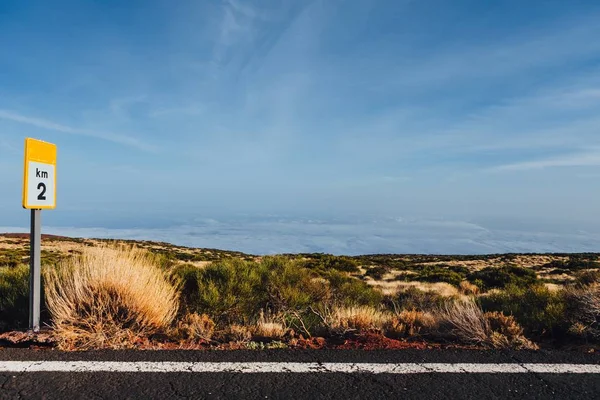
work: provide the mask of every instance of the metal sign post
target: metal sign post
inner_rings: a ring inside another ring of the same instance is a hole
[[[40,321],[41,287],[41,210],[37,209],[31,209],[30,252],[30,284],[29,307],[29,328],[35,332],[39,332]]]
[[[56,205],[56,166],[57,150],[56,145],[38,140],[27,138],[25,142],[25,155],[23,189],[23,207],[31,210],[30,251],[30,263],[29,328],[35,332],[39,332],[40,326],[41,292],[41,209],[54,209]]]

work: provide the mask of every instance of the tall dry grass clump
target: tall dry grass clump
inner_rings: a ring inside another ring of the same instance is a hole
[[[48,269],[45,273],[45,290],[48,308],[53,320],[53,326],[59,341],[59,346],[64,349],[117,348],[132,347],[135,340],[166,329],[175,317],[178,309],[178,291],[165,276],[152,255],[140,249],[122,246],[116,247],[100,246],[102,247],[85,248],[80,255],[66,260],[59,264],[56,269]]]
[[[471,298],[454,301],[445,305],[438,313],[437,317],[439,321],[441,334],[445,334],[464,343],[498,348],[538,349],[534,343],[525,338],[521,327],[512,316],[507,316],[499,312],[490,312],[484,313],[480,306]]]
[[[593,285],[573,288],[568,288],[565,292],[565,297],[567,302],[566,319],[571,326],[569,328],[569,333],[588,340],[600,340],[600,284],[591,284]]]
[[[467,281],[464,281],[460,282],[459,287],[460,292],[464,295],[470,296],[474,296],[478,295],[480,291],[479,287]]]
[[[178,340],[195,342],[196,341],[209,340],[211,339],[215,329],[215,323],[207,314],[188,313],[179,318],[173,329],[169,331],[169,336]]]
[[[378,310],[370,306],[350,306],[346,307],[340,306],[335,306],[331,307],[322,307],[318,310],[312,310],[321,320],[324,328],[331,334],[336,335],[342,335],[350,332],[374,330],[381,330],[388,322],[390,318],[389,314]]]
[[[283,323],[284,319],[283,316],[273,315],[269,312],[265,313],[261,310],[259,317],[257,321],[252,330],[253,335],[258,338],[273,339],[281,339],[285,334],[287,330],[285,324]]]
[[[446,303],[439,313],[440,322],[446,325],[448,331],[462,342],[472,344],[488,344],[491,329],[489,323],[484,316],[484,314],[480,307],[472,299],[466,299]]]
[[[411,310],[402,310],[391,317],[384,327],[386,335],[393,338],[402,338],[415,337],[430,334],[438,329],[438,322],[433,313],[413,309]]]

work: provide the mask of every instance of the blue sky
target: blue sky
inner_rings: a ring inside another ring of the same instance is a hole
[[[0,226],[27,226],[27,213],[20,208],[23,141],[28,135],[58,144],[58,209],[44,214],[51,225],[131,227],[168,225],[191,217],[226,217],[273,214],[297,216],[366,215],[521,223],[527,221],[576,231],[600,223],[600,4],[596,1],[242,1],[1,1],[0,9]]]

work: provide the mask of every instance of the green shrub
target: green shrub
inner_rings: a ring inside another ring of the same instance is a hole
[[[184,270],[186,279],[195,279],[195,282],[188,283],[184,281],[184,285],[192,288],[197,285],[197,296],[193,296],[188,306],[191,312],[206,313],[217,320],[230,322],[235,321],[247,322],[254,315],[258,313],[262,306],[266,303],[267,297],[264,288],[264,281],[265,273],[260,264],[235,259],[213,263],[202,269],[198,269],[195,275],[188,269]]]
[[[526,335],[536,338],[550,338],[559,339],[564,333],[565,298],[562,292],[553,292],[543,285],[538,284],[526,288],[521,286],[510,285],[503,291],[480,296],[479,300],[484,311],[488,312],[499,311],[506,315],[512,315],[525,330]]]
[[[417,277],[412,278],[417,281],[428,282],[445,282],[457,286],[466,278],[466,268],[457,266],[451,266],[449,267],[442,264],[440,265],[429,265],[420,270]]]
[[[225,324],[237,323],[244,324],[254,321],[263,309],[278,314],[291,315],[295,317],[306,316],[312,307],[322,304],[365,305],[377,305],[381,303],[382,293],[361,281],[335,269],[321,274],[303,267],[303,262],[280,256],[263,258],[260,262],[254,262],[231,259],[213,263],[204,268],[199,268],[192,265],[180,265],[174,268],[173,273],[180,281],[182,306],[179,313],[190,313],[207,314],[218,323]]]
[[[509,286],[526,287],[530,286],[538,282],[538,278],[534,270],[528,269],[512,265],[497,267],[488,267],[472,273],[468,275],[468,280],[473,283],[478,285],[483,291],[496,288],[501,289],[505,288]]]
[[[382,280],[384,275],[388,273],[389,272],[389,268],[385,266],[379,265],[381,266],[376,266],[368,268],[365,274],[365,275],[370,277],[374,279],[375,280]]]
[[[359,267],[357,262],[351,258],[344,256],[337,256],[326,254],[311,254],[309,259],[304,261],[304,266],[308,268],[317,270],[321,272],[326,272],[332,270],[353,273],[359,272]]]
[[[568,260],[564,261],[560,260],[554,260],[542,266],[547,270],[551,268],[556,269],[572,271],[600,268],[600,264],[595,259],[590,256],[582,255],[571,255]]]
[[[424,291],[415,287],[409,287],[408,289],[397,294],[391,307],[399,307],[402,309],[422,311],[428,312],[439,308],[444,305],[448,298],[441,295],[433,291]]]
[[[176,266],[172,269],[171,273],[178,282],[180,290],[180,316],[182,316],[193,312],[192,310],[199,300],[199,268],[191,264],[181,264]],[[166,259],[161,257],[160,260],[163,261]],[[158,264],[163,267],[162,263]]]
[[[382,303],[383,298],[383,294],[378,290],[360,280],[351,277],[346,274],[336,271],[331,271],[323,277],[329,281],[332,299],[334,303],[346,306],[359,305],[365,305],[376,306]]]
[[[28,324],[29,302],[29,268],[24,265],[19,265],[15,267],[0,267],[0,331],[25,328]]]
[[[28,262],[29,252],[25,249],[20,248],[18,249],[0,249],[0,266],[12,267],[13,268],[19,266],[20,264]]]
[[[297,311],[304,310],[312,305],[320,302],[327,301],[330,297],[330,292],[329,285],[323,279],[319,279],[309,270],[301,266],[298,262],[282,257],[265,257],[262,262],[263,269],[264,267],[268,275],[264,279],[268,302],[265,306],[276,313],[284,313],[293,310]]]

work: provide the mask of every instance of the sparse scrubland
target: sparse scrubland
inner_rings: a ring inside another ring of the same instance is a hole
[[[597,348],[600,344],[600,267],[597,254],[577,254],[461,256],[379,255],[346,257],[318,254],[294,254],[262,257],[209,249],[193,249],[152,242],[105,241],[46,237],[42,259],[44,299],[42,321],[55,346],[69,350],[104,348],[261,348],[347,346],[366,337],[377,337],[377,346],[394,348],[416,346],[473,346],[487,348],[536,349],[542,347]],[[28,310],[28,254],[26,237],[0,235],[0,331],[26,330]]]

